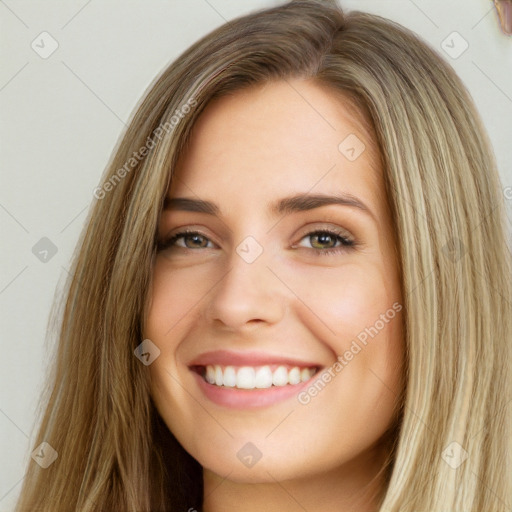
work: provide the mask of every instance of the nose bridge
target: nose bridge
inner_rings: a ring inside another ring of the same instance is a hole
[[[270,323],[275,323],[281,318],[284,312],[284,296],[279,288],[280,284],[268,267],[271,263],[271,254],[253,237],[247,237],[232,250],[228,260],[228,271],[212,292],[210,302],[210,314],[212,319],[219,320],[226,325],[234,328],[238,328],[251,321],[264,321]]]

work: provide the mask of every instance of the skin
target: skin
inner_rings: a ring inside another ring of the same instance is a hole
[[[271,406],[249,410],[232,409],[210,402],[201,391],[187,363],[204,352],[218,349],[253,350],[314,361],[329,369],[365,328],[372,325],[396,303],[401,304],[401,290],[393,227],[374,141],[362,130],[360,120],[349,113],[342,98],[310,80],[294,80],[251,87],[210,103],[195,125],[187,151],[180,157],[168,196],[209,200],[220,206],[220,216],[172,209],[162,211],[158,234],[162,242],[185,227],[202,232],[200,238],[182,238],[156,255],[145,323],[145,336],[158,346],[162,354],[150,365],[152,397],[162,418],[186,450],[204,466],[205,512],[226,510],[253,511],[373,511],[383,484],[379,471],[389,450],[381,439],[395,418],[395,409],[402,386],[404,354],[401,312],[387,322],[335,376],[308,404],[300,404],[296,396]],[[372,213],[353,206],[331,204],[310,210],[275,215],[267,208],[269,203],[299,193],[316,194],[349,193],[365,204]],[[336,227],[358,244],[335,253],[326,250],[341,246],[335,237],[319,239],[309,234]],[[367,149],[352,162],[337,147],[351,133],[365,143]],[[247,263],[235,249],[249,235],[261,245],[263,252],[253,263]],[[263,454],[260,460],[250,468],[241,463],[236,453],[249,441]]]

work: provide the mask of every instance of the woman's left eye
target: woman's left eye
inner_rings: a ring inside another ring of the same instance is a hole
[[[300,241],[309,239],[310,247],[319,254],[327,254],[347,250],[355,246],[355,241],[345,236],[344,232],[340,232],[328,230],[318,230],[306,234]],[[304,247],[304,244],[299,246]]]

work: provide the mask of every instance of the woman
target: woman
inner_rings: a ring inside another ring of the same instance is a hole
[[[503,511],[510,510],[510,381],[511,273],[501,189],[490,146],[469,95],[452,70],[409,31],[379,17],[357,12],[346,14],[330,2],[296,1],[227,23],[188,49],[151,87],[134,116],[95,195],[95,203],[79,245],[63,315],[59,349],[49,397],[38,438],[58,452],[58,458],[46,468],[31,463],[17,508],[21,510],[237,510]]]

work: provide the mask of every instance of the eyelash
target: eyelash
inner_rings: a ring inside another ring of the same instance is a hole
[[[348,251],[355,248],[357,244],[355,241],[343,236],[342,232],[331,229],[319,229],[306,233],[300,240],[314,235],[325,234],[332,236],[336,239],[336,242],[341,242],[342,245],[337,247],[325,249],[310,248],[315,255],[332,255]],[[160,251],[166,249],[171,248],[178,239],[187,237],[188,236],[198,235],[206,239],[211,242],[208,237],[197,231],[191,230],[184,230],[175,234],[167,240],[157,244],[157,250]],[[181,249],[196,250],[202,248],[191,248],[181,247]]]

